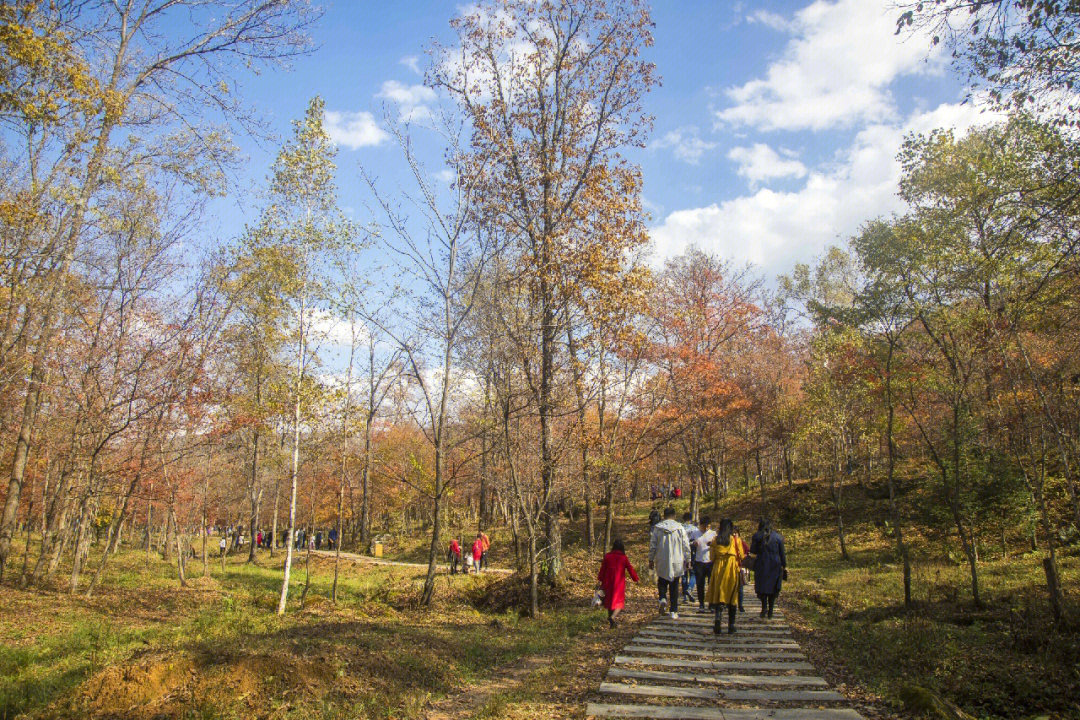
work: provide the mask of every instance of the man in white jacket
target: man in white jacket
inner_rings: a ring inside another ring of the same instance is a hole
[[[655,568],[658,577],[659,613],[665,613],[670,606],[670,615],[673,620],[678,618],[679,581],[692,559],[689,542],[684,527],[676,521],[674,508],[669,507],[664,510],[664,519],[653,527],[650,535],[649,558],[649,568]]]

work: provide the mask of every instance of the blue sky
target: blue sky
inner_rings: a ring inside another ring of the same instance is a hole
[[[664,83],[647,97],[646,106],[656,121],[648,149],[632,153],[644,171],[644,199],[652,215],[653,258],[657,263],[695,243],[738,264],[750,263],[768,280],[817,255],[829,244],[848,238],[867,219],[898,210],[896,153],[905,133],[947,126],[962,130],[992,120],[978,105],[962,104],[963,88],[940,53],[933,54],[925,38],[896,38],[894,0],[846,0],[731,2],[677,1],[654,3],[655,45],[649,53]],[[325,13],[313,33],[317,51],[294,62],[291,73],[267,73],[243,85],[253,103],[283,135],[315,93],[326,99],[329,127],[341,150],[338,159],[341,203],[358,222],[369,220],[359,166],[381,179],[391,193],[401,168],[400,153],[380,125],[384,111],[419,118],[440,98],[421,84],[430,38],[451,39],[449,21],[461,6],[443,2],[337,2],[325,2]],[[227,237],[238,233],[245,219],[252,219],[258,205],[232,201],[215,206],[217,229]],[[276,148],[242,141],[249,158],[244,182],[256,187],[265,177]]]

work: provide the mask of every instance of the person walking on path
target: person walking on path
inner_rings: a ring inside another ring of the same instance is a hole
[[[487,556],[491,543],[488,535],[481,530],[479,533],[479,537],[481,541],[481,554],[478,566],[478,571],[488,567],[488,563]]]
[[[711,519],[707,516],[701,516],[697,538],[692,542],[694,556],[693,567],[697,587],[698,605],[698,613],[704,613],[709,612],[705,601],[707,584],[713,567],[710,554],[712,541],[716,536],[716,532],[709,527]]]
[[[745,560],[739,570],[740,578],[738,589],[738,610],[740,613],[744,612],[744,590],[749,581],[750,570],[745,567],[746,562]],[[742,539],[737,529],[733,527],[733,535],[736,540],[742,547],[744,558],[749,556],[749,547],[745,540]]]
[[[752,538],[750,546],[750,554],[754,559],[754,572],[755,592],[761,601],[761,616],[772,618],[776,600],[781,590],[782,581],[787,579],[786,558],[783,538],[780,533],[773,530],[771,520],[761,519],[758,530]]]
[[[706,597],[714,613],[714,634],[720,634],[722,627],[721,613],[726,606],[728,614],[728,634],[735,634],[735,623],[741,562],[744,556],[742,544],[734,534],[733,522],[726,518],[720,521],[718,533],[710,547],[710,558],[713,564],[712,572]]]
[[[664,520],[654,526],[650,535],[649,558],[649,567],[655,569],[658,577],[659,613],[667,612],[669,607],[671,619],[677,619],[680,579],[691,561],[690,547],[684,528],[675,518],[675,508],[667,507],[664,512]]]
[[[483,555],[483,534],[478,532],[471,548],[473,563],[473,565],[478,575],[481,571],[481,562]]]
[[[685,512],[682,518],[684,530],[691,548],[691,562],[683,576],[682,583],[682,601],[688,606],[693,603],[693,589],[696,584],[696,577],[694,573],[692,563],[694,552],[695,542],[701,533],[697,525],[692,522],[692,516],[690,512]]]
[[[458,571],[458,567],[461,560],[461,546],[457,538],[452,538],[449,545],[448,554],[448,560],[450,567],[450,575],[456,575]]]
[[[614,629],[617,625],[617,618],[625,604],[625,598],[626,574],[628,573],[633,582],[638,583],[639,577],[626,555],[623,540],[615,539],[612,544],[612,550],[604,555],[598,575],[598,583],[604,594],[603,605],[608,611],[608,620],[610,628]]]

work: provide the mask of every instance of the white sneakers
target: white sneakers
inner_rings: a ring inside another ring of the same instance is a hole
[[[677,612],[671,612],[669,617],[673,620],[678,620],[679,616]]]

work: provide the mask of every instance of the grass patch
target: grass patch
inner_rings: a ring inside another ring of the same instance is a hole
[[[887,502],[855,485],[846,491],[845,525],[850,561],[841,559],[832,510],[825,488],[799,482],[793,487],[770,488],[764,505],[758,489],[724,502],[724,511],[750,527],[750,520],[764,512],[779,520],[787,545],[791,582],[785,585],[782,601],[794,605],[793,619],[824,641],[818,660],[826,659],[837,678],[861,687],[894,709],[903,710],[905,690],[915,686],[929,690],[982,720],[1048,716],[1080,719],[1080,558],[1075,547],[1060,553],[1059,560],[1070,622],[1055,624],[1050,617],[1040,552],[1025,552],[1025,537],[1009,538],[1007,547],[984,540],[979,570],[984,606],[978,609],[971,600],[969,569],[956,556],[955,539],[947,537],[946,530],[918,526],[914,520],[906,529],[913,556],[913,607],[903,607],[902,567],[886,527]],[[914,505],[932,501],[914,494],[905,500]]]
[[[280,587],[282,557],[262,554],[254,565],[229,557],[223,573],[219,561],[210,560],[210,577],[203,579],[201,563],[190,561],[188,588],[178,587],[174,566],[138,550],[124,550],[112,561],[98,596],[90,599],[46,589],[21,590],[0,586],[0,604],[15,611],[0,618],[0,718],[244,718],[254,716],[301,718],[420,718],[427,702],[481,680],[526,655],[557,651],[582,633],[597,633],[603,619],[584,608],[553,608],[537,621],[522,620],[515,611],[492,613],[475,608],[473,598],[506,577],[440,577],[435,608],[417,606],[424,573],[415,569],[342,562],[336,606],[329,601],[333,578],[333,560],[313,557],[306,607],[298,606],[305,576],[303,554],[294,566],[288,614],[279,618],[274,612]]]

